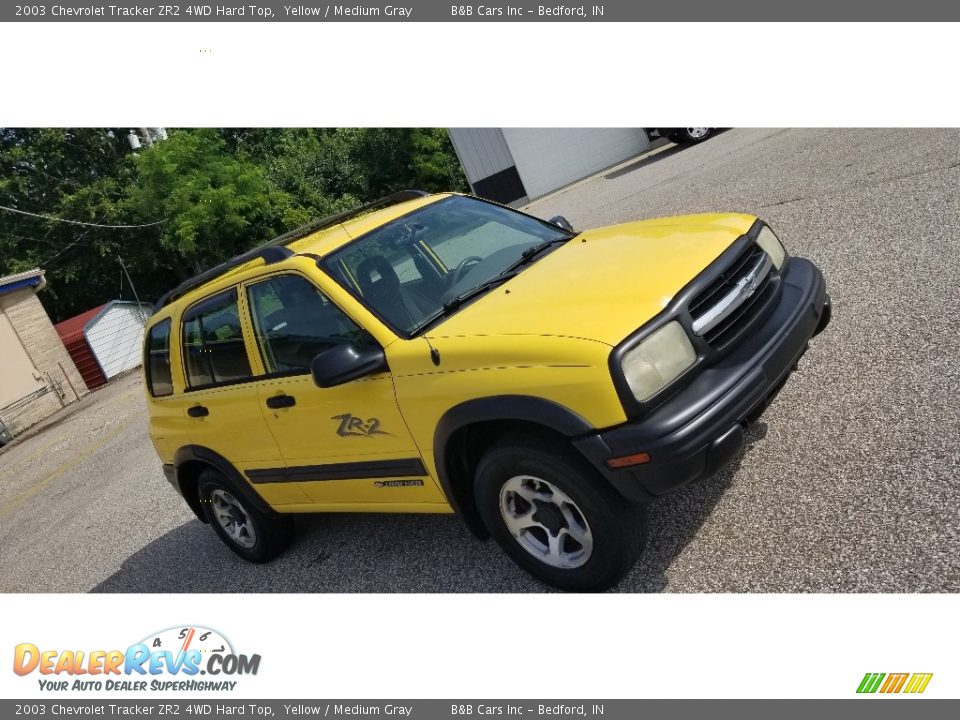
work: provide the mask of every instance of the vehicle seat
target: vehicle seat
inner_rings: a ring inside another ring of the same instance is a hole
[[[397,275],[391,264],[384,257],[374,256],[361,261],[357,267],[356,278],[363,296],[393,325],[403,328],[410,328],[422,314],[403,292]]]

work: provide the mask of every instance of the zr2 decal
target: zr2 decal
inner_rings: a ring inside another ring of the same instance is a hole
[[[391,435],[391,433],[380,430],[380,421],[376,418],[371,418],[364,420],[349,413],[332,417],[331,419],[341,421],[336,431],[339,436],[344,437],[354,436],[367,437],[371,437],[375,435]]]

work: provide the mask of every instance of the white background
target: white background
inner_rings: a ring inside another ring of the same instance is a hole
[[[960,126],[956,80],[958,38],[956,25],[906,24],[450,24],[63,24],[0,26],[0,64],[4,69],[0,125],[222,126],[276,125],[589,126]],[[851,697],[865,672],[934,672],[926,697],[960,697],[957,596],[888,596],[838,595],[484,596],[409,595],[305,596],[0,596],[0,697],[36,696],[36,675],[20,679],[8,670],[15,643],[31,642],[45,649],[114,649],[174,624],[199,624],[221,630],[240,652],[262,654],[261,673],[241,683],[238,697],[557,697]]]
[[[259,675],[242,679],[231,697],[313,698],[538,698],[745,697],[852,698],[865,672],[934,672],[925,697],[960,697],[958,604],[956,596],[824,595],[687,595],[629,596],[521,595],[365,595],[87,596],[6,596],[0,638],[0,697],[40,697],[37,672],[21,678],[9,671],[15,644],[29,642],[44,650],[122,650],[152,633],[175,625],[202,625],[222,633],[238,653],[262,655]],[[191,679],[184,676],[161,676],[162,680]],[[228,679],[194,676],[198,680]]]
[[[714,126],[933,126],[960,124],[955,71],[958,65],[958,24],[945,23],[839,24],[697,23],[366,23],[178,23],[30,23],[3,26],[0,59],[5,70],[0,105],[0,119],[7,125],[235,126],[242,125],[319,126],[666,126],[699,120]]]

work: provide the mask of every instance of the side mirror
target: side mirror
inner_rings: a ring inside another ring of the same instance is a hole
[[[360,350],[352,344],[347,343],[332,347],[316,355],[311,362],[311,374],[316,385],[322,388],[334,387],[368,375],[389,370],[384,352],[380,347],[374,347]]]
[[[569,232],[574,232],[574,229],[571,223],[564,217],[560,215],[558,215],[551,218],[549,222]]]

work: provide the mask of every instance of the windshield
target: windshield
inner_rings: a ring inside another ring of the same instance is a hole
[[[512,210],[469,197],[452,196],[410,213],[363,236],[324,258],[322,265],[328,273],[396,331],[408,337],[446,312],[453,311],[461,298],[471,295],[481,287],[491,287],[499,276],[539,257],[532,249],[571,238],[571,234],[556,226]]]

